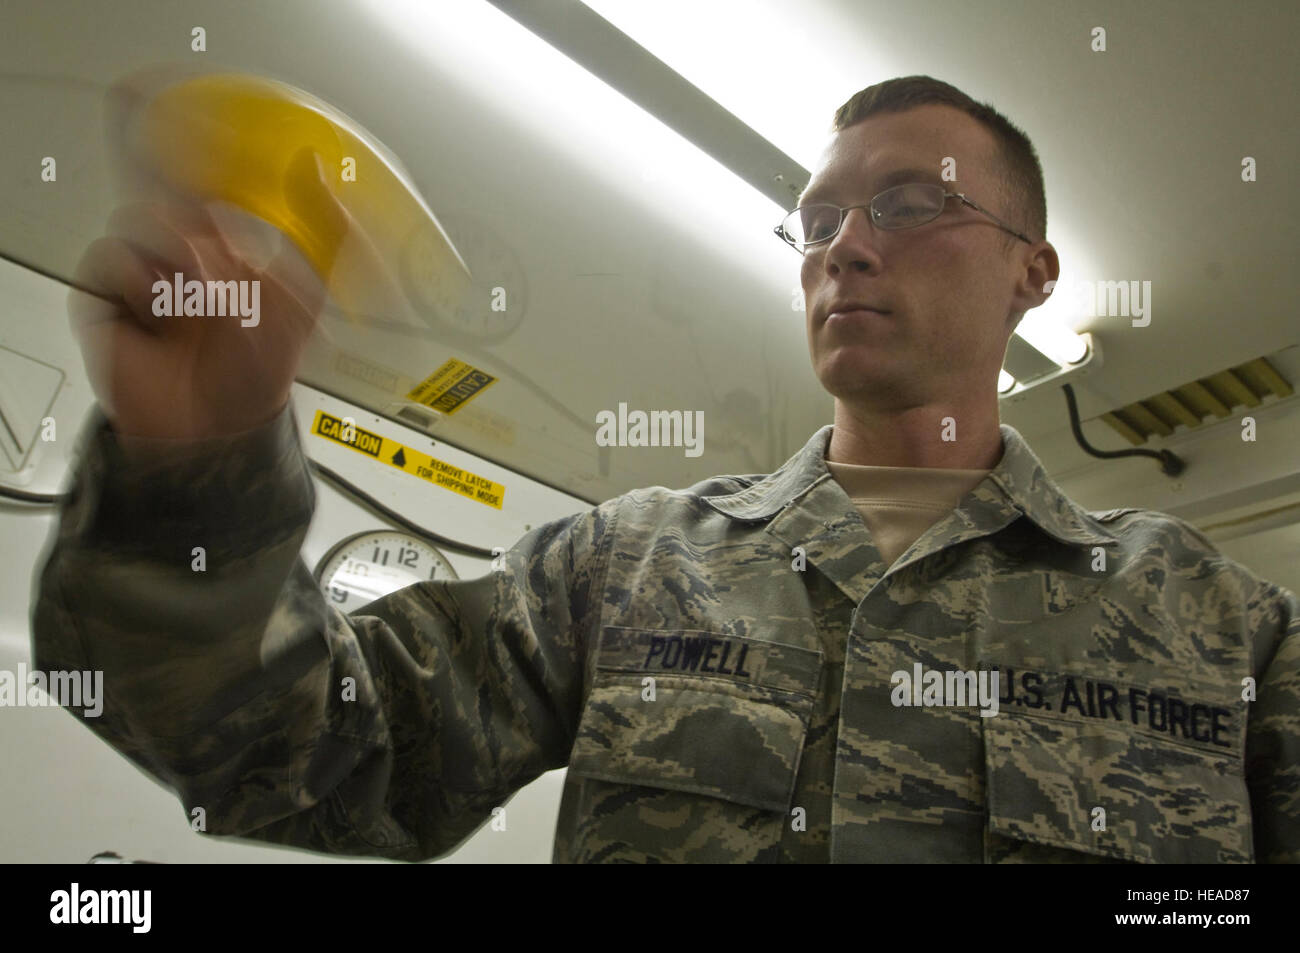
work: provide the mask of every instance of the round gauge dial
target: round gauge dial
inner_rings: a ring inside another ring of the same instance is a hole
[[[423,581],[455,579],[459,578],[448,560],[433,546],[409,534],[398,531],[377,530],[353,535],[334,546],[321,561],[316,570],[315,576],[329,604],[348,613],[398,589]]]

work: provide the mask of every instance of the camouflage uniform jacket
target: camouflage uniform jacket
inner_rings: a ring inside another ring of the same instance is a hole
[[[824,464],[829,425],[772,475],[712,477],[686,490],[640,489],[528,532],[485,577],[416,584],[345,615],[327,604],[299,554],[316,497],[289,409],[259,430],[222,441],[171,446],[146,463],[127,459],[97,410],[83,434],[74,480],[34,598],[34,661],[41,670],[103,670],[103,712],[86,726],[205,814],[208,832],[322,851],[415,860],[448,853],[523,785],[547,770],[568,765],[554,852],[555,861],[1251,862],[1300,860],[1300,602],[1217,552],[1193,527],[1158,512],[1124,509],[1090,515],[1063,495],[1016,430],[1003,424],[1004,457],[986,479],[887,568],[860,516]],[[932,673],[998,671],[998,714],[920,694]],[[207,572],[191,571],[192,546],[206,546]],[[895,673],[921,676],[910,696]]]

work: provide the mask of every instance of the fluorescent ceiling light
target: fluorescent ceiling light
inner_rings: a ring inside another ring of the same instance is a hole
[[[793,273],[788,250],[771,235],[783,209],[663,123],[484,0],[361,0],[360,7],[426,58],[442,83],[460,84],[468,95],[488,100],[498,114],[570,159],[575,167],[645,208],[647,222],[658,222],[668,242],[677,233],[717,249],[720,254],[768,277],[783,264]]]
[[[912,72],[888,49],[849,23],[843,13],[824,4],[763,0],[581,0],[588,6],[806,168],[813,168],[826,141],[835,110],[854,92],[875,82]],[[791,72],[810,62],[817,65],[810,76]]]
[[[1083,359],[1087,352],[1086,339],[1067,328],[1056,316],[1036,314],[1039,309],[1028,311],[1015,332],[1035,348],[1061,366],[1067,366]]]

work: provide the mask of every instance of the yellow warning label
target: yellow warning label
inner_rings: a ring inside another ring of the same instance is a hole
[[[311,429],[311,433],[341,444],[433,484],[455,492],[467,498],[498,509],[502,508],[505,486],[432,457],[406,445],[347,423],[342,419],[318,410]]]
[[[406,398],[447,414],[453,413],[471,399],[496,382],[497,378],[454,358],[449,360],[408,394]]]

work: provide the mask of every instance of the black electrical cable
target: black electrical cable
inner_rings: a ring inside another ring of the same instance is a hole
[[[1164,449],[1157,451],[1142,449],[1134,449],[1115,451],[1104,451],[1096,449],[1088,444],[1082,432],[1075,395],[1070,384],[1061,385],[1067,401],[1071,426],[1077,442],[1088,454],[1101,458],[1116,458],[1130,456],[1149,456],[1160,461],[1162,472],[1171,477],[1181,474],[1185,469],[1186,465],[1184,461],[1171,451]]]
[[[466,554],[490,559],[497,555],[490,550],[453,540],[435,533],[408,520],[347,480],[332,470],[308,458],[308,464],[312,469],[381,517],[415,534],[428,539],[445,548]]]
[[[492,559],[496,554],[490,550],[454,540],[431,531],[405,518],[335,472],[309,458],[307,462],[312,469],[366,508],[395,525],[448,549],[468,555]],[[0,487],[0,499],[10,499],[29,504],[57,505],[67,497],[67,493],[48,494],[31,492],[7,487]]]
[[[0,487],[0,498],[8,498],[27,503],[53,505],[62,500],[67,494],[52,494],[36,493],[5,487]]]

